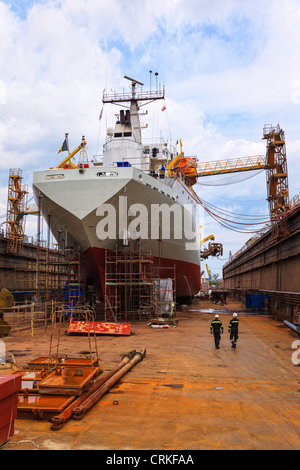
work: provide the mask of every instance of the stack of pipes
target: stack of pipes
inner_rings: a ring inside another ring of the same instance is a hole
[[[73,417],[73,419],[78,420],[82,419],[87,411],[125,374],[137,363],[143,360],[146,354],[146,348],[138,352],[134,350],[123,356],[121,362],[113,369],[106,374],[96,379],[91,387],[74,401],[63,411],[59,415],[55,416],[51,419],[51,429],[55,431],[61,429],[64,424],[69,418]]]

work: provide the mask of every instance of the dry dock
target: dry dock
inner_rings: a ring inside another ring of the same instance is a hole
[[[215,349],[213,339],[209,332],[210,323],[215,312],[207,310],[199,302],[177,313],[178,327],[167,329],[153,329],[145,323],[132,323],[132,334],[126,337],[98,336],[97,341],[102,368],[107,371],[120,361],[120,355],[132,350],[146,348],[146,357],[131,369],[80,421],[68,420],[60,431],[52,431],[48,421],[17,419],[15,423],[16,433],[0,450],[200,450],[242,449],[247,450],[300,450],[300,367],[292,363],[293,342],[298,340],[297,334],[268,315],[239,312],[240,330],[237,349],[231,349],[227,327],[233,310],[220,310],[220,317],[225,328],[220,350]],[[40,332],[13,334],[5,338],[7,351],[14,352],[18,365],[24,368],[29,360],[49,354],[49,332],[40,327]],[[87,337],[64,335],[61,340],[60,354],[83,354],[87,349]]]

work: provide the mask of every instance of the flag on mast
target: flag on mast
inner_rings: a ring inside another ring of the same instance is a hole
[[[101,121],[103,113],[103,107],[102,107],[99,117],[99,121]]]
[[[166,111],[166,105],[164,105],[161,110],[163,112],[165,109]]]
[[[65,139],[59,151],[58,150],[58,155],[61,152],[65,151],[69,151],[67,139],[65,137]]]

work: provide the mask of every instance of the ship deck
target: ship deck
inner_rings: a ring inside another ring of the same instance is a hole
[[[177,312],[178,327],[166,329],[153,329],[146,322],[132,323],[131,336],[97,336],[97,344],[102,369],[108,370],[118,363],[121,355],[130,351],[146,348],[146,357],[137,364],[99,401],[89,410],[81,421],[69,419],[59,431],[52,431],[48,421],[21,419],[15,420],[15,433],[0,450],[111,450],[115,451],[168,450],[295,450],[300,450],[300,391],[299,366],[292,364],[292,343],[299,338],[297,334],[279,322],[265,314],[239,312],[240,328],[237,350],[231,348],[227,326],[233,310],[218,310],[224,327],[220,350],[216,350],[209,330],[211,320],[216,312],[205,308],[200,302]],[[37,357],[48,355],[50,328],[46,331],[42,328],[38,331],[12,334],[5,339],[7,351],[14,352],[19,367],[25,367],[28,361]],[[69,336],[63,335],[60,340],[60,354],[84,354],[88,349],[88,339],[83,336]]]

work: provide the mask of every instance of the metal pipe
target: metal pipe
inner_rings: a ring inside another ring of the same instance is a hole
[[[78,407],[90,397],[94,393],[101,387],[105,384],[105,382],[109,379],[121,369],[133,358],[137,351],[134,350],[122,356],[122,359],[118,365],[110,371],[102,376],[98,377],[90,388],[80,396],[76,399],[64,410],[58,415],[51,418],[51,430],[60,430],[65,422],[72,416],[74,408]]]
[[[78,407],[73,409],[73,418],[77,420],[81,420],[84,416],[87,411],[108,391],[111,387],[137,363],[141,361],[145,357],[146,349],[144,349],[139,352],[135,352],[134,357],[130,361],[115,374],[111,378],[107,380],[103,386],[102,386]]]
[[[298,333],[299,336],[300,334],[300,327],[293,324],[285,320],[284,319],[284,324],[297,333]]]

